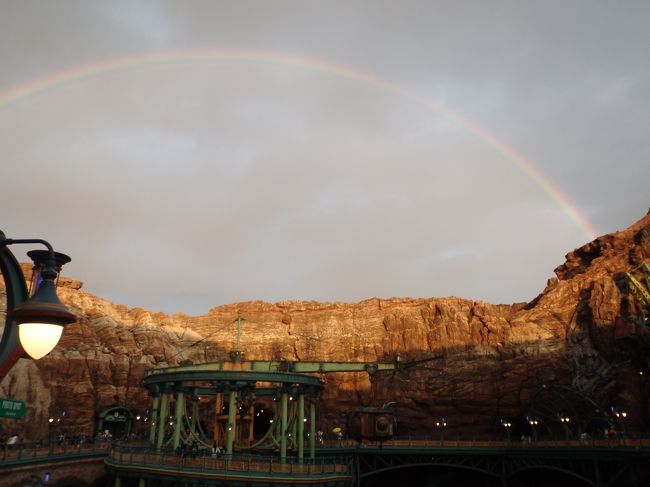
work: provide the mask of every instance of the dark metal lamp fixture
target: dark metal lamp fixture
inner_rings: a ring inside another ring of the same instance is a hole
[[[59,341],[64,325],[75,322],[76,318],[59,299],[56,293],[57,280],[62,266],[71,260],[68,256],[55,252],[49,243],[40,239],[8,239],[0,230],[0,267],[5,283],[7,300],[5,328],[0,343],[0,379],[20,356],[23,350],[33,358],[38,359],[48,354]],[[48,250],[34,250],[26,253],[34,262],[30,294],[27,293],[27,285],[20,265],[7,246],[14,244],[40,244],[45,246]]]

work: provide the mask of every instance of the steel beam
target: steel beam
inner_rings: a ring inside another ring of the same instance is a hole
[[[160,403],[160,396],[154,396],[152,404],[152,410],[150,420],[151,420],[149,436],[149,441],[151,445],[155,445],[156,439],[156,427],[158,420],[158,415]]]
[[[164,437],[167,419],[168,408],[169,402],[169,394],[165,392],[162,394],[159,414],[158,423],[158,434],[156,442],[156,448],[158,449],[162,448]]]
[[[233,389],[229,394],[229,409],[228,414],[227,437],[227,454],[232,456],[233,452],[234,438],[236,426],[236,401],[237,391]]]
[[[309,402],[309,415],[310,413],[309,424],[310,431],[309,438],[309,456],[311,460],[315,459],[316,430],[316,416],[315,403],[313,399]]]
[[[184,396],[183,392],[177,392],[176,395],[174,422],[173,443],[172,445],[174,449],[178,448],[180,443],[180,432],[185,409],[184,404]]]
[[[280,439],[280,459],[281,463],[286,463],[287,445],[287,430],[288,408],[288,392],[283,391],[281,395],[281,416]]]
[[[302,463],[304,455],[304,415],[304,394],[300,393],[298,395],[298,401],[297,426],[297,440],[298,454],[299,462]]]

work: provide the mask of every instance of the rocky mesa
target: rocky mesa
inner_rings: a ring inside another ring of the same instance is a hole
[[[419,363],[408,370],[381,374],[372,382],[366,374],[344,373],[328,374],[320,408],[321,428],[328,428],[354,407],[395,401],[400,434],[421,434],[432,429],[437,418],[445,417],[451,434],[499,434],[501,417],[522,419],[528,414],[548,414],[561,407],[562,399],[606,408],[621,407],[629,411],[629,430],[646,431],[648,418],[648,332],[637,320],[642,311],[629,288],[626,272],[639,272],[639,265],[650,260],[650,213],[625,230],[603,236],[569,253],[543,291],[530,303],[496,305],[454,297],[423,299],[370,299],[356,303],[334,303],[291,301],[274,303],[248,302],[215,307],[203,316],[171,315],[118,305],[84,292],[79,281],[62,277],[58,295],[80,319],[66,328],[57,349],[40,361],[21,359],[0,384],[0,396],[22,399],[30,406],[23,420],[0,420],[2,430],[21,430],[26,440],[47,437],[49,415],[66,410],[65,427],[70,435],[93,435],[96,413],[115,403],[143,412],[150,401],[140,383],[146,368],[173,366],[189,359],[195,363],[225,359],[236,344],[236,317],[242,316],[240,343],[248,359],[266,359]]]

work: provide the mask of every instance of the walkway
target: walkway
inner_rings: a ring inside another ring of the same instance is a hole
[[[627,479],[623,485],[633,485],[640,464],[645,464],[650,456],[650,439],[568,440],[541,441],[529,443],[517,441],[455,440],[402,438],[381,443],[329,442],[317,449],[317,459],[299,461],[295,456],[288,456],[283,463],[277,455],[235,455],[216,458],[204,452],[199,453],[163,451],[146,446],[127,445],[110,448],[110,443],[36,443],[12,449],[0,448],[0,472],[4,476],[15,469],[51,467],[78,459],[105,458],[104,463],[107,470],[119,479],[130,477],[139,479],[141,485],[153,485],[159,480],[211,482],[215,481],[264,487],[283,485],[307,484],[315,486],[360,484],[362,479],[393,470],[416,467],[464,469],[507,481],[527,470],[550,470],[561,471],[594,486],[617,485],[617,479]]]
[[[75,458],[83,458],[107,456],[111,445],[106,442],[78,442],[74,443],[66,442],[36,442],[20,444],[11,449],[5,445],[0,450],[0,470],[10,466],[49,462],[60,460],[69,460]]]
[[[170,480],[186,482],[195,481],[227,481],[231,483],[242,483],[259,486],[307,484],[312,485],[349,485],[353,476],[352,462],[348,456],[338,457],[321,457],[314,461],[299,463],[292,457],[282,464],[278,457],[257,455],[234,455],[230,458],[226,457],[218,458],[205,454],[180,454],[172,452],[163,452],[135,447],[118,447],[113,449],[105,462],[106,468],[118,478],[126,477],[139,478],[142,485],[147,480]],[[115,485],[121,485],[119,479]]]

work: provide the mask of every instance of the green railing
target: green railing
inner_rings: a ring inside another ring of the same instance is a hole
[[[63,442],[53,441],[45,441],[41,442],[23,443],[9,446],[4,444],[0,450],[0,468],[12,465],[35,463],[44,463],[50,461],[59,461],[67,459],[98,456],[105,456],[109,453],[110,447],[110,443],[104,442],[84,442],[80,441],[76,442],[67,441]]]
[[[626,438],[622,437],[612,438],[558,439],[547,439],[537,440],[531,439],[519,440],[515,439],[507,440],[461,439],[438,439],[418,437],[397,437],[380,443],[364,441],[360,444],[353,440],[327,440],[319,447],[319,451],[329,453],[334,452],[338,449],[371,448],[380,446],[384,449],[393,447],[432,448],[439,447],[453,449],[473,449],[504,449],[535,448],[544,448],[555,449],[559,448],[582,449],[586,448],[611,449],[628,448],[650,450],[650,438]]]
[[[146,468],[151,472],[161,476],[168,470],[176,477],[185,473],[200,472],[209,475],[227,474],[232,477],[256,477],[317,480],[323,478],[334,479],[349,479],[352,475],[352,467],[350,459],[346,457],[320,457],[314,460],[304,459],[300,461],[295,457],[288,457],[282,462],[278,456],[256,455],[224,455],[216,457],[205,451],[193,452],[180,452],[133,447],[116,446],[111,451],[106,461],[107,466],[117,468],[121,471],[127,471],[131,468]]]
[[[514,440],[502,441],[408,438],[397,438],[382,443],[366,443],[362,445],[350,440],[338,441],[326,441],[324,445],[318,448],[319,455],[315,460],[305,459],[300,463],[295,456],[288,456],[283,463],[278,457],[266,455],[241,455],[213,457],[207,452],[181,452],[154,450],[143,444],[139,446],[129,445],[112,447],[110,442],[72,441],[49,441],[26,443],[10,446],[0,444],[0,468],[24,464],[63,461],[78,458],[98,457],[110,455],[109,461],[116,465],[142,465],[160,468],[177,468],[204,471],[290,476],[306,475],[311,476],[331,476],[350,477],[349,453],[354,449],[371,450],[379,448],[386,454],[395,453],[399,450],[415,450],[423,448],[439,448],[447,450],[457,450],[459,454],[470,449],[480,450],[521,449],[610,449],[650,451],[650,438],[624,438],[569,440],[542,440],[529,442]]]

